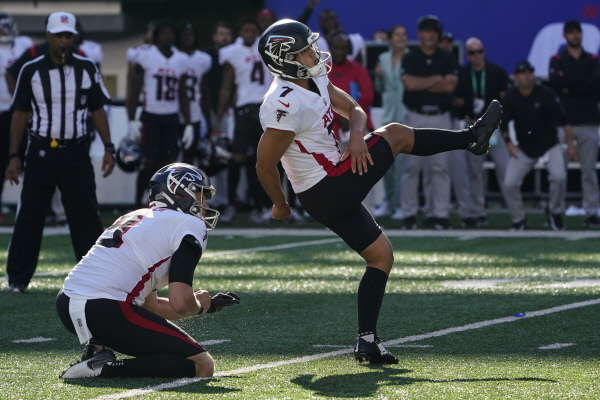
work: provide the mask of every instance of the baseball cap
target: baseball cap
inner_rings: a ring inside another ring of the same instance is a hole
[[[532,64],[527,60],[522,60],[517,63],[515,67],[515,74],[518,73],[528,70],[532,72],[535,70]]]
[[[443,32],[440,38],[440,41],[445,40],[453,41],[454,39],[453,34],[450,32],[446,32],[448,31],[444,32]]]
[[[76,20],[73,14],[65,12],[59,11],[51,14],[48,18],[47,28],[47,32],[54,34],[62,32],[70,32],[74,34],[78,33],[75,26]]]
[[[566,21],[563,28],[563,32],[567,33],[572,31],[575,30],[582,31],[582,29],[579,21],[574,19],[573,19]]]
[[[422,17],[418,21],[418,30],[434,30],[441,34],[443,30],[442,24],[437,16],[433,15],[427,15]]]

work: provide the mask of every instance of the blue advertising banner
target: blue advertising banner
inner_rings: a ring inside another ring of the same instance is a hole
[[[319,15],[322,10],[331,9],[336,13],[343,29],[348,33],[359,33],[367,40],[371,40],[373,33],[377,30],[387,30],[397,24],[404,25],[407,29],[411,42],[417,40],[417,21],[422,15],[432,14],[440,18],[445,30],[451,32],[456,40],[463,43],[469,38],[475,36],[482,40],[486,49],[486,58],[503,66],[511,75],[516,63],[523,59],[529,59],[536,68],[536,76],[547,77],[550,57],[561,49],[565,43],[562,33],[564,20],[575,19],[581,21],[584,34],[583,45],[586,51],[597,54],[600,46],[600,1],[586,0],[435,0],[410,1],[376,0],[351,2],[347,0],[319,0],[307,24],[315,31],[319,31]],[[266,7],[272,10],[278,18],[298,18],[303,11],[309,0],[282,1],[278,0],[266,0]]]

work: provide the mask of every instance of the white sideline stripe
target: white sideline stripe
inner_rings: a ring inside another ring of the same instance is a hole
[[[208,346],[212,345],[221,344],[226,342],[230,342],[230,340],[226,339],[222,339],[224,340],[209,340],[201,342],[198,343],[202,346]]]
[[[555,343],[555,344],[544,346],[539,347],[538,349],[543,350],[551,350],[556,349],[573,346],[575,344],[573,343]]]
[[[54,338],[47,338],[41,337],[37,337],[35,338],[27,339],[13,340],[12,343],[36,343],[50,341],[57,340]]]
[[[336,238],[324,239],[309,241],[299,242],[270,246],[262,246],[258,247],[241,249],[218,251],[212,251],[208,250],[204,256],[204,258],[209,258],[244,253],[266,251],[286,249],[307,246],[327,244],[342,241],[337,236]],[[38,273],[34,273],[34,277],[45,277],[67,275],[72,269],[66,269],[64,270],[58,270]]]
[[[429,348],[434,347],[431,345],[393,345],[388,347],[405,348]],[[318,348],[348,348],[348,346],[346,345],[313,345],[313,347]]]
[[[418,341],[448,335],[454,333],[483,328],[484,327],[537,317],[559,312],[593,305],[600,304],[600,298],[581,302],[573,303],[536,311],[526,312],[524,317],[516,317],[512,316],[479,322],[418,335],[415,335],[384,342],[386,346],[392,346],[407,342]],[[351,353],[354,348],[347,348],[335,351],[262,364],[221,372],[214,374],[215,378],[247,373],[259,370],[275,368],[298,363],[309,362],[325,358]],[[175,388],[198,382],[207,378],[184,378],[175,381],[145,388],[132,390],[120,393],[98,397],[93,400],[108,400],[119,399],[129,397],[139,396],[156,391]]]

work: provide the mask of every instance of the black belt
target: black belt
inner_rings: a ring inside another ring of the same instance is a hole
[[[430,116],[439,115],[444,113],[448,111],[449,110],[426,110],[419,108],[409,108],[410,111],[420,114]]]
[[[44,137],[30,133],[29,137],[51,148],[63,148],[71,146],[77,146],[88,145],[89,141],[88,137],[80,137],[76,139],[61,139]]]

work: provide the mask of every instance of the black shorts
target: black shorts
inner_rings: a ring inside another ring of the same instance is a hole
[[[102,299],[87,300],[85,311],[87,324],[95,342],[106,346],[121,353],[136,357],[165,353],[178,355],[186,358],[207,351],[184,331],[176,325],[165,319],[141,307],[121,301]],[[69,312],[69,298],[61,289],[56,300],[57,311],[62,323],[69,332],[76,334]]]
[[[262,135],[263,131],[259,116],[260,108],[260,104],[249,104],[235,109],[235,120],[234,139],[232,145],[232,151],[235,153],[243,154],[249,157],[252,157],[256,155],[258,144]]]
[[[175,161],[178,157],[179,149],[178,142],[180,125],[178,113],[172,114],[160,115],[143,112],[140,118],[142,122],[142,144],[145,156],[147,160],[167,161]]]
[[[350,158],[339,164],[324,178],[311,188],[297,195],[304,210],[315,219],[330,229],[343,239],[351,248],[360,253],[372,244],[382,232],[380,227],[362,203],[364,199],[373,187],[385,174],[394,161],[394,157],[389,143],[380,135],[376,133],[370,133],[365,137],[374,166],[368,165],[368,173],[361,175],[352,172]]]

